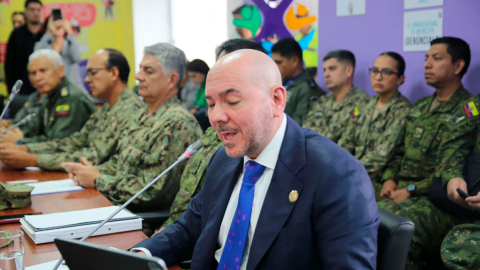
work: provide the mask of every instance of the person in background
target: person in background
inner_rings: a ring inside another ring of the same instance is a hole
[[[187,65],[187,73],[188,79],[199,86],[196,92],[195,97],[194,108],[190,110],[190,111],[195,117],[204,131],[211,125],[208,120],[207,111],[207,103],[205,97],[205,83],[206,77],[210,69],[204,61],[199,59],[195,59]]]
[[[12,23],[15,29],[25,25],[26,20],[25,16],[26,15],[22,12],[15,11],[17,12],[13,12],[11,17],[12,21]]]
[[[309,76],[304,67],[303,54],[301,47],[293,38],[287,38],[281,40],[272,47],[272,57],[279,69],[281,73],[283,84],[287,91],[287,102],[285,112],[291,117],[301,126],[305,117],[310,107],[320,96],[325,95],[325,93],[316,83],[314,79]]]
[[[29,58],[28,70],[30,79],[33,85],[37,88],[40,95],[45,95],[46,100],[41,105],[35,117],[30,121],[30,125],[25,125],[15,129],[0,136],[0,142],[19,143],[31,143],[62,138],[69,136],[82,128],[84,124],[96,110],[94,106],[85,93],[69,82],[65,75],[62,57],[56,52],[50,49],[43,49],[34,52]]]
[[[439,251],[443,238],[453,227],[467,221],[439,209],[430,198],[432,182],[434,177],[449,194],[456,193],[456,188],[463,187],[462,182],[466,185],[463,176],[464,166],[468,155],[471,151],[475,133],[469,129],[457,128],[466,118],[455,117],[460,106],[466,104],[472,95],[463,87],[462,79],[470,64],[471,54],[469,45],[462,39],[451,37],[443,37],[431,40],[431,47],[425,56],[424,71],[426,83],[436,89],[433,94],[416,102],[410,110],[407,116],[406,123],[401,136],[397,141],[395,155],[383,174],[381,181],[383,185],[380,195],[384,200],[377,203],[380,208],[404,217],[412,221],[415,226],[415,232],[413,236],[407,260],[406,269],[410,270],[425,269],[439,269],[434,266],[440,262]]]
[[[347,126],[346,132],[341,135],[338,144],[360,160],[365,167],[369,175],[374,187],[377,201],[380,200],[380,192],[382,185],[380,181],[388,163],[392,160],[395,152],[395,145],[402,132],[411,103],[398,90],[399,86],[403,84],[405,80],[404,72],[406,64],[402,56],[394,52],[386,52],[379,55],[370,70],[370,77],[372,88],[379,96],[368,98],[367,104],[356,112],[352,112],[352,116],[356,115]]]
[[[182,103],[189,111],[195,108],[196,91],[198,90],[200,86],[189,79],[188,74],[185,74],[184,78],[182,82],[181,89],[178,96]],[[189,64],[189,62],[187,62],[187,67]]]
[[[81,60],[81,51],[69,21],[64,19],[54,21],[53,16],[49,15],[44,24],[44,29],[45,33],[41,39],[34,45],[34,51],[42,49],[52,49],[61,54],[64,63],[66,76],[70,82],[86,92],[84,85],[80,76],[79,66],[78,64]]]
[[[7,49],[5,59],[5,79],[8,91],[10,92],[17,80],[23,80],[23,85],[19,93],[21,95],[27,96],[35,92],[35,89],[30,82],[27,70],[27,66],[30,54],[34,51],[34,46],[36,42],[40,40],[43,34],[41,21],[42,17],[42,2],[38,0],[27,0],[25,3],[25,11],[26,23],[25,25],[14,30],[11,34],[7,44]]]
[[[328,53],[323,59],[323,65],[324,77],[327,88],[332,92],[321,97],[313,104],[303,122],[303,127],[311,129],[337,143],[342,134],[346,129],[355,108],[362,108],[362,105],[366,102],[367,96],[361,89],[354,86],[353,81],[355,66],[355,57],[352,52],[345,50],[336,50]]]

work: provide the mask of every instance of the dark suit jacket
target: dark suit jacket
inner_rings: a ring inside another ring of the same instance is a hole
[[[377,233],[380,219],[371,182],[362,164],[352,156],[334,143],[310,130],[299,127],[289,116],[286,130],[279,156],[270,185],[267,192],[252,241],[247,269],[376,269]],[[169,226],[161,233],[150,239],[144,240],[134,247],[144,247],[150,250],[154,256],[162,258],[169,266],[192,258],[192,269],[211,269],[218,266],[213,254],[218,247],[219,229],[232,192],[243,167],[243,158],[232,159],[227,156],[223,146],[214,155],[209,166],[203,189],[191,202],[187,210],[176,223]],[[299,194],[297,202],[289,202],[289,193],[295,189]]]

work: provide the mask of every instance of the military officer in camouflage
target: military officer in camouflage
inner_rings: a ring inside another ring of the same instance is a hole
[[[311,104],[317,100],[321,96],[326,94],[316,83],[314,79],[309,76],[304,67],[303,54],[301,47],[294,39],[290,38],[279,40],[272,48],[272,57],[279,68],[282,78],[283,84],[287,91],[287,102],[285,112],[295,120],[301,126]]]
[[[339,145],[351,153],[359,160],[363,163],[372,181],[374,187],[377,200],[380,200],[379,194],[382,186],[380,182],[380,179],[388,163],[392,159],[395,152],[395,146],[405,123],[406,116],[412,104],[399,92],[398,88],[404,81],[405,62],[402,56],[394,52],[381,53],[377,58],[373,66],[370,70],[370,76],[372,88],[379,95],[375,97],[370,97],[364,107],[351,113],[352,117],[350,123],[338,142]]]
[[[468,44],[459,38],[444,37],[433,40],[424,65],[426,83],[436,89],[434,94],[418,101],[411,109],[407,116],[407,120],[398,144],[394,159],[389,164],[382,178],[383,185],[380,196],[387,199],[379,202],[379,207],[409,219],[415,224],[416,229],[409,252],[406,269],[433,269],[438,257],[438,251],[444,236],[454,226],[463,222],[461,220],[441,211],[431,203],[428,197],[430,193],[430,188],[433,177],[439,177],[448,190],[458,187],[459,180],[463,181],[462,176],[465,160],[471,149],[471,143],[473,139],[473,132],[464,133],[463,129],[458,129],[450,123],[457,122],[455,114],[460,105],[464,104],[472,95],[462,87],[461,79],[466,72],[470,62],[470,50]]]
[[[462,224],[454,227],[446,236],[443,241],[441,248],[441,256],[446,268],[455,270],[466,269],[471,270],[476,269],[480,269],[480,247],[478,243],[480,240],[480,221],[468,222],[470,224]],[[480,95],[478,95],[461,105],[458,116],[455,122],[460,122],[459,127],[464,130],[473,130],[477,133],[476,138],[476,142],[473,148],[471,155],[476,156],[480,155],[480,133],[478,133],[480,125],[480,117],[479,113],[480,105]],[[471,196],[465,199],[461,198],[456,191],[451,190],[447,193],[451,200],[459,204],[475,210],[480,211],[480,193],[474,196]],[[458,187],[467,192],[467,183],[459,180]],[[454,185],[452,189],[456,188]]]
[[[35,85],[40,94],[46,94],[46,100],[42,103],[36,116],[30,125],[24,125],[19,128],[21,131],[18,136],[5,136],[0,137],[0,142],[25,143],[29,143],[38,142],[66,137],[81,129],[85,123],[96,109],[84,92],[69,82],[65,75],[65,70],[61,56],[56,51],[49,49],[42,49],[30,54],[28,68],[29,78],[33,85]]]
[[[139,85],[139,94],[143,97],[147,107],[137,114],[122,133],[115,153],[109,160],[94,167],[87,159],[82,158],[80,163],[69,162],[61,164],[79,184],[87,188],[95,188],[101,192],[114,204],[121,204],[129,199],[158,175],[176,161],[177,159],[189,145],[200,138],[202,132],[196,120],[182,105],[177,97],[178,88],[185,73],[186,60],[184,52],[169,44],[159,43],[145,48],[139,71],[136,75]],[[177,166],[130,205],[129,209],[133,211],[154,211],[168,210],[179,188],[181,175],[185,166],[185,162]]]
[[[303,127],[311,129],[337,143],[341,136],[346,130],[348,124],[352,116],[352,112],[356,110],[360,110],[367,99],[367,95],[360,89],[353,86],[353,78],[355,66],[355,57],[350,51],[342,50],[329,52],[323,59],[323,63],[324,77],[327,88],[332,92],[319,98],[310,108],[303,122]]]
[[[87,121],[81,130],[65,138],[43,142],[23,145],[0,145],[1,148],[19,149],[15,151],[0,151],[3,161],[11,167],[21,168],[29,166],[38,166],[44,169],[53,170],[61,169],[61,163],[69,161],[79,162],[81,157],[85,157],[92,163],[98,165],[108,160],[115,151],[121,132],[125,129],[131,116],[139,112],[145,105],[134,92],[127,87],[130,68],[124,55],[119,51],[112,49],[102,49],[91,57],[87,65],[87,75],[85,81],[88,83],[94,97],[106,100],[102,107],[92,118]]]

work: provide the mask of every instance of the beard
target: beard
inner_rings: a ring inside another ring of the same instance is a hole
[[[238,158],[261,152],[268,143],[266,140],[268,139],[270,135],[273,128],[272,121],[273,116],[270,111],[263,111],[262,114],[252,120],[252,128],[248,130],[243,133],[246,143],[237,150],[233,149],[235,145],[233,144],[224,144],[225,146],[227,155],[232,158]],[[221,132],[228,131],[239,133],[239,130],[231,127],[225,124],[219,124],[217,128],[217,132]]]

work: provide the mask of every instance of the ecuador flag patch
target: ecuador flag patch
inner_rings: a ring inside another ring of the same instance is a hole
[[[479,114],[474,102],[472,101],[470,102],[469,102],[463,106],[465,111],[468,118],[470,118],[474,116],[478,116],[478,114]]]
[[[353,118],[354,118],[358,117],[360,113],[359,114],[359,109],[358,107],[354,107],[356,108],[352,111],[351,116]]]
[[[68,105],[58,105],[56,108],[56,116],[68,115],[69,114],[70,106]]]

